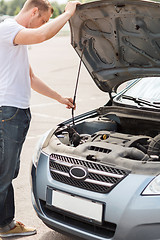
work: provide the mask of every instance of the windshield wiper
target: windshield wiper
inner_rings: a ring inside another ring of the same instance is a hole
[[[142,106],[142,105],[146,105],[151,107],[160,108],[160,106],[156,106],[155,103],[152,103],[146,100],[140,98],[136,98],[131,96],[126,95],[122,95],[123,100],[124,99],[127,99],[133,101],[139,105]]]
[[[160,102],[155,102],[157,101],[153,102],[153,104],[154,104],[157,105],[155,104],[160,105]]]

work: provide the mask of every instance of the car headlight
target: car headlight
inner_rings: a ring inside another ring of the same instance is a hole
[[[142,195],[160,195],[160,175],[159,175],[155,177],[148,185],[142,193]]]
[[[37,143],[37,145],[36,145],[32,159],[32,161],[35,167],[37,167],[38,163],[42,148],[47,147],[48,144],[51,136],[53,133],[53,129],[52,129],[48,131],[43,135],[41,137]]]

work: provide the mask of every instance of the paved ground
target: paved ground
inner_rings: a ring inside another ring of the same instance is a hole
[[[39,240],[75,240],[74,238],[70,238],[55,232],[45,226],[37,216],[31,204],[30,183],[30,170],[31,160],[34,150],[34,148],[41,134],[51,128],[56,124],[66,119],[71,117],[71,111],[65,108],[65,106],[58,103],[57,102],[33,92],[31,101],[32,119],[31,126],[22,152],[20,173],[18,179],[14,180],[16,200],[16,218],[26,224],[37,228],[38,234],[31,237],[23,237],[20,239]],[[79,59],[76,53],[70,44],[70,36],[57,36],[51,40],[38,45],[30,46],[29,53],[30,62],[35,73],[49,85],[64,96],[73,96],[77,73],[78,69]],[[77,109],[75,115],[102,105],[107,102],[108,94],[101,92],[96,86],[83,66],[81,71],[80,80],[77,97]]]

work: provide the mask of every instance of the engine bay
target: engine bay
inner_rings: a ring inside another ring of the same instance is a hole
[[[157,124],[153,124],[153,122],[147,121],[143,119],[123,117],[119,117],[118,114],[109,113],[97,116],[93,118],[89,118],[78,123],[73,126],[71,125],[67,125],[61,128],[58,128],[55,133],[56,136],[62,144],[75,148],[82,146],[88,146],[87,148],[91,151],[102,153],[107,153],[107,157],[112,156],[110,161],[111,163],[116,153],[116,157],[129,158],[127,159],[142,161],[160,161],[160,135],[157,129]],[[96,161],[97,159],[97,154],[88,154],[85,159]],[[155,126],[156,132],[154,129]]]

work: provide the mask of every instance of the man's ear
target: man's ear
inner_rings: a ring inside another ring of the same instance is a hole
[[[33,16],[37,14],[38,12],[38,8],[36,7],[35,6],[32,10],[32,12],[31,16]]]

